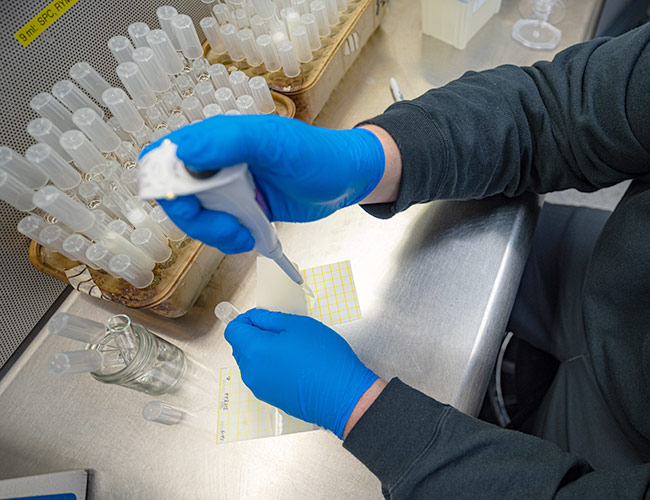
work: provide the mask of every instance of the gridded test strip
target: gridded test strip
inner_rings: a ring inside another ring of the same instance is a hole
[[[316,299],[305,296],[309,315],[327,325],[331,326],[360,319],[361,315],[358,299],[349,260],[335,263],[309,268],[301,271],[306,282],[317,295]]]
[[[219,408],[217,419],[217,444],[253,439],[284,434],[313,430],[318,427],[290,416],[279,410],[257,399],[244,384],[237,366],[220,369]]]

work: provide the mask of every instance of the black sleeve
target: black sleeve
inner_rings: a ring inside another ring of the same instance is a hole
[[[648,498],[650,485],[650,465],[637,466],[615,472],[595,471],[583,460],[563,451],[553,444],[516,431],[502,429],[470,417],[415,390],[397,379],[393,379],[350,432],[343,445],[380,479],[384,496],[389,499],[420,499],[442,498],[465,499],[555,499],[559,500],[582,499],[614,499],[627,500]]]
[[[530,67],[503,66],[483,72],[470,72],[441,88],[430,90],[419,98],[394,104],[385,113],[365,122],[383,127],[395,140],[402,155],[403,173],[398,199],[395,203],[363,206],[373,215],[387,217],[416,203],[439,199],[478,199],[497,194],[516,196],[525,191],[540,193],[569,188],[590,191],[650,172],[650,47],[650,23],[617,38],[601,38],[573,46],[558,54],[552,62],[540,62]]]

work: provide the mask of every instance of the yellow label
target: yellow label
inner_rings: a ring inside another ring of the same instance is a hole
[[[13,35],[25,48],[61,16],[75,4],[79,0],[54,0],[49,4],[19,30]]]

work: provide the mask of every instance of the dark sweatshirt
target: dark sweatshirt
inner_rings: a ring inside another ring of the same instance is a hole
[[[650,498],[650,268],[650,24],[615,39],[598,39],[571,47],[557,55],[552,62],[541,62],[529,67],[504,66],[478,73],[471,72],[442,88],[429,91],[417,99],[394,104],[385,113],[369,121],[390,132],[402,155],[403,174],[397,202],[364,207],[373,215],[386,218],[416,203],[444,199],[477,199],[498,194],[516,196],[526,191],[541,193],[571,188],[589,192],[630,178],[635,180],[609,219],[599,237],[586,274],[581,301],[588,355],[598,386],[617,423],[641,459],[641,464],[623,469],[596,471],[584,460],[538,438],[482,423],[393,379],[349,434],[343,445],[380,478],[386,498],[497,498],[501,499]]]

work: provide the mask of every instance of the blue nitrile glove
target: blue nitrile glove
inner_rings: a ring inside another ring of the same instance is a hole
[[[252,309],[230,322],[225,332],[225,338],[231,345],[244,382],[257,398],[283,410],[293,416],[328,429],[341,438],[347,422],[359,399],[378,377],[361,362],[346,341],[332,329],[312,318],[258,309]]]
[[[380,181],[384,171],[384,153],[379,139],[371,132],[365,129],[333,130],[312,126],[298,120],[271,115],[225,116],[219,115],[179,129],[165,137],[177,145],[177,156],[189,167],[199,171],[216,170],[243,162],[247,164],[266,203],[270,221],[305,222],[321,219],[343,207],[357,203],[370,193]],[[255,244],[250,232],[229,215],[202,209],[196,196],[184,196],[172,201],[159,200],[160,204],[174,222],[190,236],[227,253],[236,253],[251,250]],[[144,150],[143,154],[160,143],[161,139]]]

